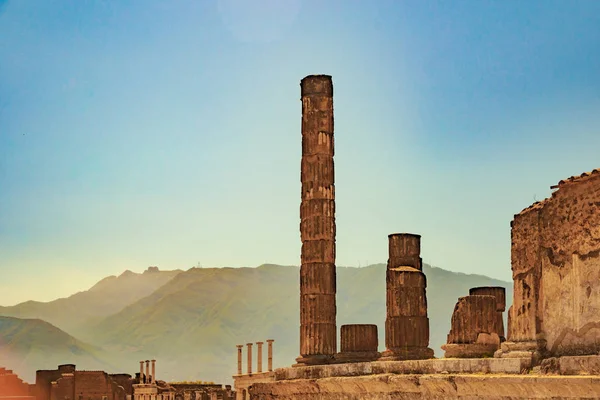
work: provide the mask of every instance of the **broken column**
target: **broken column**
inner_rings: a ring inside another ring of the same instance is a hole
[[[337,346],[336,329],[335,213],[334,168],[334,129],[333,106],[333,88],[331,76],[323,75],[312,75],[304,78],[301,82],[302,120],[302,145],[301,178],[302,185],[300,215],[300,227],[302,244],[300,278],[300,355],[297,359],[298,365],[324,364],[332,361]]]
[[[335,357],[336,361],[345,363],[350,362],[358,362],[371,361],[377,359],[380,355],[378,351],[378,340],[377,325],[367,324],[352,324],[348,325],[342,325],[341,330],[341,351]]]
[[[506,307],[506,289],[503,287],[487,286],[485,287],[481,287],[471,288],[469,291],[469,295],[490,295],[496,297],[496,313],[497,311],[496,320],[497,318],[496,326],[498,330],[496,332],[500,339],[501,343],[505,341],[505,331],[504,326],[503,313]]]
[[[149,384],[150,382],[150,374],[149,365],[150,361],[148,360],[145,361],[146,365],[146,368],[145,383]]]
[[[140,373],[139,384],[145,383],[144,370],[143,371],[144,365],[144,360],[140,361]]]
[[[420,235],[403,233],[389,235],[389,256],[386,274],[386,296],[387,316],[385,326],[386,351],[382,355],[382,360],[399,360],[432,358],[434,354],[432,349],[428,348],[429,342],[429,322],[427,314],[426,285],[426,278],[422,270],[422,260],[420,256]]]
[[[447,339],[447,344],[442,346],[446,358],[472,358],[491,357],[500,346],[501,341],[499,335],[501,327],[498,318],[498,300],[496,296],[490,295],[470,295],[459,298],[454,310],[451,321],[451,329]]]
[[[243,345],[236,345],[238,352],[238,360],[237,371],[238,371],[237,375],[242,375],[242,353]]]
[[[268,347],[268,370],[269,372],[273,371],[273,344],[274,340],[273,339],[269,339],[268,341],[267,339]]]
[[[257,346],[257,373],[262,373],[262,348],[263,342],[256,342]]]
[[[247,343],[247,363],[248,361],[247,368],[247,374],[250,375],[252,374],[252,343]]]

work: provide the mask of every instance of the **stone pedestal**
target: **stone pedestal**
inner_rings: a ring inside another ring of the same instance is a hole
[[[300,280],[300,356],[297,360],[298,364],[309,365],[326,363],[332,360],[337,348],[336,327],[336,287],[335,252],[335,209],[333,123],[333,87],[331,77],[323,75],[305,77],[301,82],[302,120],[302,139],[300,229],[302,242]]]
[[[451,323],[451,329],[448,335],[447,344],[442,346],[446,358],[468,358],[491,357],[499,349],[501,341],[499,333],[501,329],[500,323],[497,317],[497,306],[498,302],[496,296],[486,295],[472,295],[459,298],[453,313]]]
[[[351,325],[343,325],[341,328],[341,352],[335,355],[335,361],[339,363],[354,362],[361,362],[379,359],[380,354],[378,351],[378,340],[377,325],[365,324],[353,324]]]
[[[387,316],[385,326],[386,351],[382,353],[382,360],[403,360],[432,358],[434,354],[432,349],[428,348],[429,342],[429,321],[427,315],[426,284],[426,278],[422,271],[422,261],[420,257],[420,236],[412,234],[391,234],[389,238],[389,256],[386,274],[386,298]]]

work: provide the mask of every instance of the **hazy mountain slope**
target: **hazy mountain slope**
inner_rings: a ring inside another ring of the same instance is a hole
[[[30,301],[8,307],[0,307],[0,315],[21,318],[39,318],[84,339],[87,325],[118,312],[126,306],[150,294],[181,272],[180,270],[172,271],[151,271],[150,269],[141,274],[126,271],[118,277],[112,276],[105,278],[88,290],[77,293],[66,298],[59,299],[49,302],[40,302]]]
[[[97,348],[79,341],[56,327],[44,321],[37,319],[21,319],[10,317],[0,317],[0,365],[12,369],[21,377],[30,383],[35,383],[35,371],[39,369],[55,369],[59,364],[70,363],[75,363],[79,369],[105,370],[114,371],[114,367],[104,360],[103,353]]]
[[[150,295],[127,307],[92,327],[94,342],[104,346],[110,354],[118,354],[115,362],[125,363],[134,369],[137,360],[147,357],[157,357],[159,365],[157,375],[163,379],[199,379],[228,382],[236,367],[236,344],[275,339],[274,365],[279,366],[291,365],[298,355],[299,343],[299,268],[267,265],[256,268],[191,269],[180,274]],[[340,325],[348,323],[373,323],[379,326],[380,350],[384,347],[385,297],[385,264],[361,268],[338,268],[337,279],[338,333]],[[440,346],[445,342],[453,309],[458,297],[468,295],[468,289],[475,286],[496,285],[507,287],[507,299],[512,299],[512,284],[477,275],[458,274],[425,265],[424,270],[428,280],[428,303],[431,331],[430,346],[441,356]]]

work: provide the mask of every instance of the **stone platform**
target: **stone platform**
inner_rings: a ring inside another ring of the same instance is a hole
[[[249,399],[274,400],[353,400],[392,399],[396,400],[429,399],[471,399],[503,400],[522,399],[600,399],[600,376],[547,376],[525,375],[463,375],[449,374],[415,375],[376,374],[365,376],[286,380],[272,383],[257,383],[248,390]]]
[[[324,365],[281,368],[274,371],[274,381],[301,379],[320,379],[334,377],[347,377],[386,374],[438,374],[442,373],[469,374],[483,373],[504,374],[520,374],[531,367],[530,359],[510,358],[498,358],[458,359],[447,358],[442,359],[413,360],[399,361],[382,361]]]
[[[493,400],[530,399],[600,399],[600,355],[562,357],[545,360],[543,364],[532,369],[531,358],[458,358],[397,361],[382,361],[281,368],[266,375],[236,379],[236,389],[244,387],[238,394],[240,399],[283,400],[395,399],[489,399]]]

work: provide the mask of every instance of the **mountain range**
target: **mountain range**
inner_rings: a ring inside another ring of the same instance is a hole
[[[139,360],[157,358],[157,378],[165,380],[200,380],[230,383],[232,375],[236,373],[237,358],[235,345],[274,339],[274,367],[290,366],[299,354],[299,267],[267,264],[256,268],[193,268],[186,271],[159,271],[153,268],[139,274],[127,271],[119,276],[105,278],[88,290],[48,303],[28,302],[0,309],[0,335],[0,352],[10,353],[10,358],[0,356],[0,365],[13,361],[9,366],[30,383],[35,378],[35,369],[54,368],[61,363],[76,363],[80,369],[103,369],[109,372],[125,372],[133,374],[138,370]],[[361,268],[337,267],[337,325],[356,323],[378,324],[380,349],[384,348],[385,296],[385,263]],[[469,275],[448,271],[425,264],[423,270],[427,277],[428,312],[430,321],[430,346],[439,358],[443,354],[439,347],[445,343],[453,310],[458,297],[468,295],[469,288],[479,286],[502,286],[506,288],[508,302],[512,297],[512,284],[480,275]],[[18,324],[20,335],[13,334]],[[15,362],[20,356],[25,362]]]

